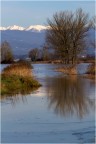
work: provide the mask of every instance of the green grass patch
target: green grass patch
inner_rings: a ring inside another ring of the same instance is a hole
[[[13,64],[4,69],[1,75],[1,96],[6,95],[6,96],[10,95],[23,94],[28,94],[32,92],[32,91],[37,89],[37,88],[41,86],[37,80],[36,81],[32,75],[32,70],[30,66],[28,65],[29,66],[25,65],[22,65],[21,63],[19,64]],[[20,66],[21,64],[21,68]]]

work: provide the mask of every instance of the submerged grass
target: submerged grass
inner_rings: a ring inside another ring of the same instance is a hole
[[[30,93],[34,90],[41,86],[37,80],[36,81],[32,75],[32,71],[31,64],[30,64],[26,62],[18,62],[20,63],[13,64],[9,66],[4,69],[1,75],[1,96],[6,95],[6,96],[8,95],[23,94]]]

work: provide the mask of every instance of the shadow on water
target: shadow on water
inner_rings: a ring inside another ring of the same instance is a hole
[[[49,106],[47,107],[52,108],[53,108],[56,114],[59,114],[63,116],[71,115],[76,114],[79,118],[83,118],[84,115],[88,113],[89,113],[90,108],[93,108],[94,110],[94,99],[90,99],[90,96],[88,96],[88,88],[90,85],[90,84],[88,85],[87,81],[79,77],[75,76],[66,76],[64,77],[54,78],[50,80],[51,79],[46,79],[46,82],[49,84],[46,90],[48,95]]]

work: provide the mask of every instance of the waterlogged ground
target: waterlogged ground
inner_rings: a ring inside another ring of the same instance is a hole
[[[1,139],[2,143],[95,143],[95,113],[94,109],[95,105],[95,85],[93,80],[84,79],[80,76],[66,76],[62,73],[53,70],[61,66],[60,65],[44,64],[34,64],[34,69],[33,71],[34,75],[39,81],[43,85],[38,90],[29,95],[21,96],[22,95],[5,98],[1,99]],[[80,73],[83,73],[85,69],[85,65],[79,65]]]

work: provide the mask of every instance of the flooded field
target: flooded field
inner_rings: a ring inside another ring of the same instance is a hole
[[[93,80],[82,78],[81,75],[75,76],[67,76],[62,73],[54,71],[61,65],[51,64],[33,64],[34,70],[33,68],[33,73],[36,78],[43,86],[29,95],[16,95],[12,97],[3,98],[1,101],[1,139],[2,143],[94,143],[95,141],[95,84]],[[84,67],[81,64],[80,70],[83,72]]]

